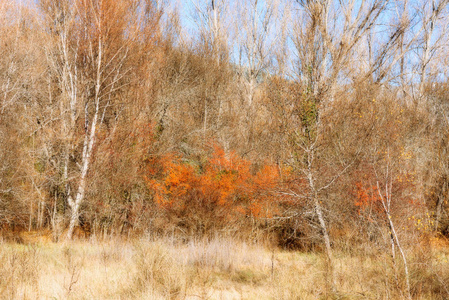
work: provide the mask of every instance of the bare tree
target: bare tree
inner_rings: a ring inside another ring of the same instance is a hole
[[[447,8],[449,1],[445,0],[438,1],[434,0],[432,1],[423,1],[417,9],[420,16],[420,20],[422,33],[422,37],[419,41],[419,45],[417,48],[420,53],[418,72],[419,76],[419,98],[423,97],[425,85],[427,82],[429,76],[436,76],[438,72],[438,67],[436,63],[441,60],[443,54],[448,40],[448,13]],[[430,65],[432,61],[434,65]]]
[[[296,20],[291,35],[297,60],[291,63],[293,67],[292,77],[296,78],[303,86],[302,95],[298,95],[302,102],[299,116],[302,121],[302,129],[296,130],[292,144],[293,158],[296,163],[297,171],[307,179],[309,190],[309,195],[305,197],[313,204],[315,214],[317,218],[325,246],[330,270],[330,281],[334,290],[335,286],[333,271],[333,257],[325,205],[323,201],[323,193],[333,185],[340,176],[348,170],[354,160],[342,161],[340,167],[331,174],[326,174],[323,156],[326,146],[326,124],[332,116],[328,110],[338,94],[338,87],[345,86],[355,78],[372,78],[379,68],[385,68],[385,53],[378,53],[364,73],[355,77],[358,72],[353,66],[355,61],[354,53],[368,37],[381,18],[386,12],[389,1],[376,0],[370,1],[307,1],[297,0],[293,15]],[[402,24],[385,42],[384,46],[388,49],[394,45],[397,40],[398,33],[403,29]],[[382,80],[385,75],[381,74],[376,80]]]
[[[396,258],[395,250],[396,246],[401,256],[404,266],[404,270],[406,285],[407,297],[411,299],[409,274],[408,267],[407,259],[404,250],[402,246],[396,229],[392,211],[391,207],[392,207],[393,196],[392,192],[393,180],[393,172],[388,151],[387,152],[386,165],[385,167],[384,178],[378,178],[376,183],[378,195],[381,202],[384,213],[388,226],[391,245],[391,251],[393,260],[397,259]]]
[[[71,211],[70,223],[67,235],[70,239],[79,219],[80,209],[85,197],[89,169],[91,165],[93,152],[97,139],[97,133],[98,129],[108,117],[107,112],[112,109],[113,103],[117,96],[125,85],[124,76],[131,70],[126,65],[129,58],[130,42],[136,38],[136,33],[142,30],[136,20],[141,21],[132,13],[141,10],[145,13],[145,2],[109,1],[42,1],[41,5],[47,15],[47,23],[51,31],[51,43],[48,48],[47,58],[57,79],[57,83],[61,91],[58,117],[62,130],[61,134],[66,137],[63,153],[63,173],[62,180],[66,187],[66,198]],[[72,169],[72,160],[78,161]],[[72,178],[76,178],[76,187],[72,182]]]
[[[21,186],[16,183],[20,181],[31,183],[23,178],[29,179],[35,162],[29,154],[33,147],[22,142],[34,128],[36,121],[30,117],[33,105],[31,99],[39,96],[38,86],[42,83],[38,73],[42,72],[43,63],[37,58],[42,55],[41,48],[40,31],[36,29],[36,19],[33,11],[28,8],[13,1],[1,1],[0,6],[0,131],[0,137],[2,145],[0,149],[1,162],[0,167],[0,224],[15,224],[24,227],[24,220],[27,215],[29,229],[33,228],[37,210],[37,225],[42,225],[42,212],[44,208],[44,200],[39,195],[39,189],[32,186]]]
[[[282,10],[279,1],[260,1],[256,0],[254,1],[244,2],[240,4],[238,22],[235,22],[239,49],[238,56],[239,59],[238,64],[242,67],[242,71],[241,77],[244,83],[243,89],[246,90],[246,105],[252,108],[255,91],[264,74],[268,73],[271,63],[271,59],[281,39],[282,27],[286,26],[286,22],[282,22],[281,18]]]
[[[218,67],[221,61],[227,61],[228,55],[228,34],[229,34],[226,16],[230,5],[224,0],[191,0],[194,7],[193,16],[199,30],[200,41],[212,54]]]

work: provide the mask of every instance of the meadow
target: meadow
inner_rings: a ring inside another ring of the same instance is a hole
[[[0,294],[2,299],[404,299],[404,283],[398,274],[400,266],[393,266],[390,255],[370,252],[362,246],[351,251],[345,250],[335,251],[335,272],[336,290],[332,291],[326,284],[326,256],[318,251],[303,252],[282,250],[265,243],[250,243],[231,238],[218,237],[213,239],[182,242],[175,238],[147,236],[133,239],[113,238],[104,239],[94,238],[55,243],[37,233],[31,233],[20,243],[3,241],[0,245]],[[431,240],[427,246],[408,252],[412,295],[413,299],[447,299],[449,295],[448,285],[449,279],[449,247],[441,240]]]

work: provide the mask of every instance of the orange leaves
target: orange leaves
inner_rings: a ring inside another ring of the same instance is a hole
[[[204,171],[199,177],[201,184],[201,190],[208,199],[214,200],[220,205],[225,206],[231,203],[237,195],[241,193],[241,190],[250,176],[250,162],[238,157],[236,153],[232,152],[226,155],[223,149],[217,146],[214,146],[214,151],[211,158],[208,161],[205,166]]]
[[[359,215],[363,213],[368,213],[370,217],[374,214],[385,216],[387,208],[390,214],[407,216],[411,210],[417,209],[422,203],[414,198],[416,194],[416,188],[413,174],[407,173],[406,172],[400,173],[389,180],[387,186],[385,183],[381,182],[372,174],[368,173],[358,177],[364,178],[354,183],[352,188],[353,202],[358,211]]]
[[[274,189],[276,186],[279,180],[279,171],[277,167],[278,166],[268,165],[264,165],[260,171],[254,176],[253,183],[254,188],[261,189],[263,188],[268,189]]]
[[[355,196],[354,203],[359,209],[359,214],[366,209],[374,207],[376,210],[379,209],[380,202],[381,200],[379,196],[378,189],[376,185],[363,184],[361,181],[355,183],[355,193],[354,191]]]
[[[194,176],[193,168],[187,164],[183,164],[179,158],[170,155],[164,156],[158,162],[154,159],[149,160],[149,166],[146,178],[148,187],[154,191],[154,198],[155,202],[164,207],[171,207],[175,204],[180,204],[180,198],[188,193],[186,192],[191,188],[192,180]]]
[[[251,173],[251,163],[232,152],[227,154],[221,147],[215,146],[210,157],[201,167],[196,167],[191,163],[184,161],[179,157],[174,155],[167,155],[157,160],[150,161],[146,179],[148,186],[153,192],[155,202],[161,206],[181,213],[191,209],[197,212],[207,210],[211,212],[225,212],[228,218],[236,214],[245,214],[260,217],[272,214],[270,207],[275,202],[272,190],[277,186],[279,179],[279,173],[276,167],[267,165],[257,172]]]
[[[208,160],[207,169],[212,171],[222,171],[226,170],[230,171],[233,170],[237,172],[239,176],[243,176],[248,174],[250,169],[250,162],[241,158],[233,151],[226,155],[224,149],[214,144],[213,149],[214,151],[211,158]]]

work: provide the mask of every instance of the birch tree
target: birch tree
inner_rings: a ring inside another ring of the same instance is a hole
[[[275,49],[282,40],[282,27],[286,25],[286,22],[282,22],[282,10],[279,1],[262,1],[254,0],[241,3],[238,8],[238,22],[234,22],[236,26],[235,30],[237,37],[239,50],[238,55],[239,60],[238,64],[243,67],[242,72],[242,80],[244,84],[243,88],[246,92],[246,105],[252,108],[255,91],[264,73],[268,73],[272,57],[274,56]]]
[[[326,136],[326,124],[332,116],[329,108],[337,96],[338,87],[352,81],[356,72],[352,65],[355,61],[353,54],[371,32],[386,11],[389,1],[378,0],[368,1],[333,1],[329,0],[319,1],[297,0],[293,16],[296,20],[291,36],[297,61],[292,63],[292,77],[296,78],[303,86],[302,95],[298,95],[302,102],[299,117],[302,121],[302,128],[295,131],[291,144],[296,171],[308,181],[308,195],[304,196],[312,205],[322,236],[326,251],[329,270],[329,282],[333,290],[335,289],[334,272],[334,261],[328,225],[328,217],[325,206],[323,193],[332,186],[341,175],[348,170],[354,160],[340,161],[340,166],[330,174],[326,174],[325,169],[329,169],[330,165],[323,160],[326,144],[330,142]],[[378,68],[384,67],[386,61],[381,51],[362,75],[356,78],[371,78]],[[397,33],[386,39],[384,46],[388,49],[397,41]]]
[[[97,141],[96,136],[99,128],[108,117],[108,112],[113,109],[113,102],[126,84],[124,77],[130,70],[127,64],[130,54],[130,42],[136,39],[136,34],[142,30],[138,23],[139,19],[135,13],[141,11],[145,12],[147,2],[133,1],[112,1],[106,0],[90,1],[84,0],[74,1],[42,1],[41,6],[46,14],[53,44],[48,45],[47,58],[60,90],[58,122],[61,124],[62,134],[65,138],[62,163],[62,179],[64,183],[67,202],[71,212],[67,237],[71,239],[74,229],[78,224],[88,185],[88,173],[91,166],[93,151]]]
[[[407,295],[408,299],[412,299],[410,292],[410,284],[408,266],[406,255],[400,241],[395,224],[392,213],[391,206],[393,197],[392,192],[392,187],[393,183],[391,171],[387,165],[386,172],[384,182],[376,182],[377,187],[378,195],[380,199],[385,215],[389,230],[390,239],[391,245],[391,250],[393,261],[396,257],[395,249],[398,249],[402,259],[404,267],[404,272],[406,283],[406,287]],[[382,185],[384,188],[383,190]]]

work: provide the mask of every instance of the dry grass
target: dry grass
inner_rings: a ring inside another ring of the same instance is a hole
[[[326,299],[400,299],[402,287],[400,265],[395,272],[388,255],[379,254],[374,256],[354,255],[337,252],[335,273],[338,293],[331,294],[326,286],[326,269],[323,256],[318,253],[287,252],[279,250],[272,251],[266,247],[229,239],[219,238],[209,241],[194,241],[183,243],[168,239],[142,239],[130,241],[112,239],[108,241],[81,241],[54,243],[43,241],[28,245],[4,242],[0,244],[0,296],[4,299]],[[447,299],[449,295],[447,288],[449,281],[448,248],[436,248],[429,252],[410,252],[413,295],[415,299]]]

